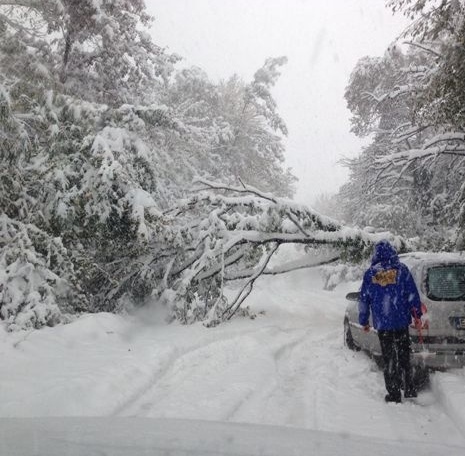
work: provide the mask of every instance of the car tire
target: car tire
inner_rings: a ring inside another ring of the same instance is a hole
[[[378,368],[382,370],[384,369],[384,361],[382,356],[377,354],[372,354],[371,356],[375,363]]]
[[[349,322],[346,318],[344,321],[344,345],[351,350],[357,351],[361,350],[360,349],[356,344],[353,338],[349,323]]]
[[[429,371],[427,367],[416,365],[417,366],[412,366],[412,372],[413,382],[415,386],[418,390],[420,390],[428,386],[429,384]]]

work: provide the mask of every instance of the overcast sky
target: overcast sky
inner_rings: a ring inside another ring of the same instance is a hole
[[[387,47],[406,26],[406,20],[400,16],[394,16],[384,5],[384,0],[145,0],[149,10],[155,18],[153,33],[156,42],[170,51],[180,54],[188,64],[202,67],[212,79],[224,79],[236,73],[248,81],[268,57],[287,56],[290,62],[282,68],[282,75],[274,90],[280,113],[288,125],[286,162],[299,179],[296,199],[303,203],[311,203],[314,197],[321,193],[334,193],[347,178],[347,170],[337,163],[343,157],[354,157],[363,143],[350,132],[349,114],[343,95],[351,72],[358,59],[366,55],[382,55]]]

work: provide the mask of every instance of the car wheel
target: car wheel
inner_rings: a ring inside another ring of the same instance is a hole
[[[344,321],[344,345],[348,347],[348,348],[352,350],[358,351],[361,349],[355,344],[350,327],[349,322],[346,318]]]
[[[372,357],[376,364],[379,369],[383,369],[384,367],[384,362],[382,356],[373,354]]]
[[[427,367],[417,365],[412,367],[412,372],[413,382],[417,389],[420,390],[428,386],[429,384],[429,371]]]

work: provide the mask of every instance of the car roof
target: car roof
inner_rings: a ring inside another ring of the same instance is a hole
[[[421,263],[427,265],[448,264],[465,263],[465,252],[408,252],[410,253],[400,254],[399,257],[400,261],[405,263],[410,266]]]

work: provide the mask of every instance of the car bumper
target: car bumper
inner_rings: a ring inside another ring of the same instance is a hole
[[[433,369],[440,369],[461,368],[465,366],[465,350],[439,350],[431,348],[414,348],[411,359],[413,365],[418,366],[427,367]]]

